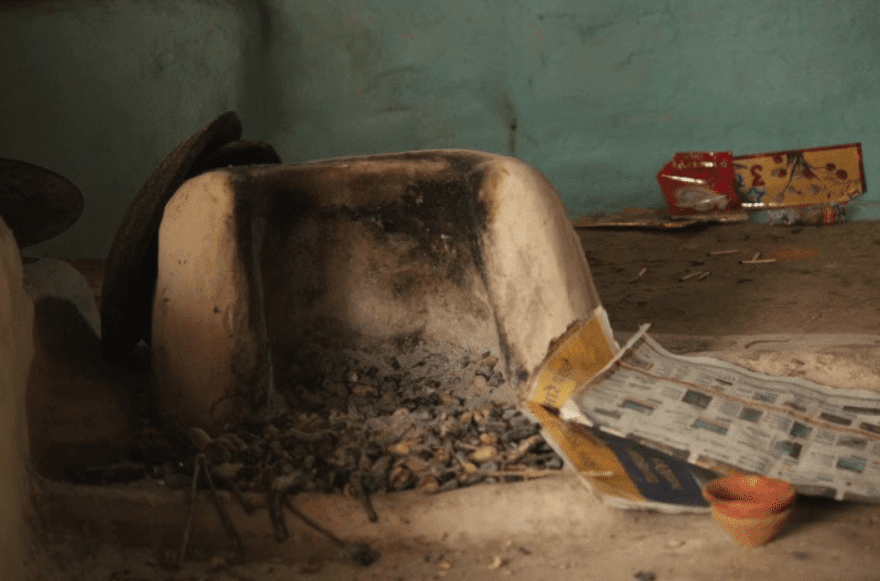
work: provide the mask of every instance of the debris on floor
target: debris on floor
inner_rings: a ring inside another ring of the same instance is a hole
[[[616,214],[608,212],[588,215],[572,219],[571,223],[574,228],[640,228],[662,230],[675,230],[713,223],[722,223],[729,224],[749,221],[749,215],[745,212],[732,212],[686,215],[675,215],[665,210],[638,208],[629,208]]]
[[[845,221],[845,204],[866,191],[860,142],[842,145],[754,154],[734,157],[731,152],[680,152],[658,173],[657,178],[671,215],[684,217],[722,215],[728,213],[741,214],[744,210],[750,212],[752,221],[774,225],[809,225],[832,224]]]

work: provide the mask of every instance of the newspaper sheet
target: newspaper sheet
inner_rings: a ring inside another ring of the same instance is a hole
[[[577,322],[550,346],[548,356],[532,377],[526,408],[542,426],[545,439],[582,478],[583,482],[606,503],[622,508],[653,509],[668,512],[706,512],[709,505],[701,495],[702,484],[716,474],[641,444],[561,417],[560,409],[565,408],[572,395],[612,362],[621,349],[615,341],[604,309],[598,307],[590,319]]]
[[[600,307],[588,322],[576,325],[555,343],[543,366],[536,373],[527,403],[553,445],[605,501],[625,507],[646,507],[677,512],[706,508],[700,487],[708,478],[734,470],[756,473],[789,481],[802,493],[845,500],[880,501],[880,396],[874,392],[834,389],[801,379],[760,374],[713,358],[671,355],[641,329],[621,350],[613,341],[604,311]],[[593,355],[583,366],[577,356],[588,351]],[[597,371],[598,361],[604,358],[604,365]]]

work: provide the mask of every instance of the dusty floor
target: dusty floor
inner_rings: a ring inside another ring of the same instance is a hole
[[[367,568],[340,560],[332,551],[323,558],[305,560],[292,555],[241,565],[226,565],[217,554],[202,553],[177,571],[159,566],[160,556],[149,550],[122,550],[105,546],[94,548],[69,543],[56,546],[44,559],[45,571],[60,565],[62,569],[41,579],[96,581],[285,581],[298,580],[328,581],[337,579],[368,580],[417,580],[421,579],[476,580],[508,579],[554,581],[574,579],[587,581],[628,580],[724,581],[737,579],[750,580],[880,580],[880,507],[837,503],[831,500],[801,499],[793,519],[773,543],[757,548],[736,547],[708,516],[618,512],[608,515],[606,509],[599,507],[594,529],[564,538],[554,532],[538,530],[529,535],[502,535],[490,541],[450,545],[427,543],[383,547],[379,560]]]
[[[760,225],[723,225],[669,231],[590,229],[578,229],[588,259],[595,284],[615,331],[635,331],[642,323],[651,323],[652,334],[713,335],[801,332],[806,333],[875,333],[880,327],[880,222],[858,222],[831,226],[775,227]],[[762,258],[777,258],[773,263],[739,264],[757,254]],[[709,271],[701,281],[698,276],[682,281],[682,276]],[[735,254],[713,255],[709,252],[737,250]]]
[[[293,555],[273,561],[226,567],[216,554],[203,553],[178,572],[161,568],[155,551],[125,550],[66,542],[51,546],[40,558],[46,570],[62,568],[41,578],[113,581],[348,579],[543,579],[625,580],[829,579],[880,579],[880,505],[860,505],[821,499],[801,499],[792,521],[777,540],[763,548],[739,548],[705,515],[682,516],[623,512],[591,504],[588,528],[537,528],[530,534],[507,534],[502,520],[491,535],[488,529],[468,542],[391,544],[383,547],[379,561],[365,569],[339,560],[336,554],[314,562]],[[641,323],[651,323],[653,334],[714,335],[799,332],[810,333],[877,333],[880,321],[880,223],[864,222],[822,227],[715,226],[669,232],[641,230],[579,230],[599,294],[616,332],[633,332]],[[777,262],[740,264],[758,253]],[[681,280],[685,275],[709,271],[708,275]],[[490,512],[491,506],[472,506],[470,510]],[[709,255],[709,252],[737,250],[734,254]]]

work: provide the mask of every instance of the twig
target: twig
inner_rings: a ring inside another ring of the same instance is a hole
[[[181,547],[178,556],[178,566],[182,566],[184,562],[186,553],[188,546],[198,498],[197,493],[197,485],[199,472],[201,467],[200,460],[201,454],[198,454],[195,459],[190,498],[190,504],[188,510],[187,520],[185,525]]]
[[[709,271],[699,271],[701,272],[697,272],[691,273],[680,278],[680,281],[685,281],[692,278],[699,277],[705,277],[705,275],[708,275]]]
[[[251,515],[255,509],[245,498],[235,481],[229,478],[215,474],[216,477],[220,478],[225,485],[229,487],[234,497],[247,515]]]
[[[776,262],[776,258],[763,258],[765,259],[760,258],[761,252],[756,252],[751,259],[745,260],[740,261],[741,264],[759,264]]]
[[[282,433],[286,436],[291,437],[301,442],[310,443],[317,443],[329,437],[330,433],[326,431],[312,432],[306,432],[293,428],[289,428]]]
[[[563,475],[564,476],[571,474],[561,470],[546,469],[544,470],[506,470],[484,471],[479,472],[480,476],[495,477],[519,476],[525,479],[540,478]],[[587,473],[580,473],[588,476],[610,476],[614,473],[596,472],[591,472]]]
[[[350,480],[359,499],[367,515],[369,522],[374,523],[379,521],[378,516],[373,506],[368,492],[364,483],[364,474],[365,470],[364,466],[370,465],[366,451],[367,447],[363,437],[358,437],[358,445],[361,451],[361,455],[358,469]]]
[[[531,453],[532,449],[538,444],[544,440],[541,434],[535,434],[523,440],[519,444],[518,448],[514,452],[507,460],[507,464],[514,464],[519,462],[522,458]]]
[[[707,253],[710,256],[718,256],[725,255],[736,254],[740,252],[738,249],[732,249],[730,250],[711,251]]]
[[[282,503],[287,490],[276,490],[270,489],[267,493],[267,502],[270,519],[272,523],[275,534],[275,538],[278,543],[285,541],[288,537],[288,529],[287,531],[285,516],[282,509]]]
[[[645,274],[647,272],[647,268],[643,267],[637,276],[632,282],[636,282],[642,278]]]
[[[244,560],[245,550],[243,542],[226,510],[224,505],[214,485],[207,463],[207,459],[205,455],[201,454],[202,469],[205,474],[211,493],[211,497],[220,518],[221,522],[227,533],[235,542],[241,560]]]
[[[696,278],[697,281],[699,281],[703,280],[711,274],[711,271],[705,271]]]
[[[341,548],[345,548],[347,544],[330,531],[326,529],[300,511],[293,503],[291,497],[284,498],[284,506],[308,526],[320,533],[329,539],[335,544]]]
[[[368,492],[363,484],[363,474],[359,473],[351,480],[353,485],[361,503],[365,510],[369,521],[373,523],[378,522],[379,518],[373,506]]]
[[[304,523],[308,526],[325,536],[341,549],[342,554],[345,558],[365,566],[372,564],[377,558],[377,554],[369,545],[358,543],[347,543],[343,541],[330,531],[323,527],[300,511],[293,503],[289,495],[285,500],[285,506]]]
[[[767,339],[769,340],[755,340],[748,343],[744,346],[744,349],[747,349],[756,344],[761,343],[778,343],[787,342],[790,340],[771,340]]]

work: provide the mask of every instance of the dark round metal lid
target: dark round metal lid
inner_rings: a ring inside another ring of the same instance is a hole
[[[146,180],[127,211],[114,239],[107,259],[101,301],[101,324],[103,357],[108,361],[122,361],[141,340],[150,338],[152,301],[157,273],[158,247],[158,232],[166,204],[181,185],[190,177],[202,157],[240,139],[243,127],[235,112],[227,112],[182,142],[163,159]]]
[[[76,186],[61,175],[42,167],[22,161],[0,158],[0,215],[12,231],[20,248],[31,246],[53,238],[70,228],[81,216],[84,204],[82,194]]]
[[[201,156],[190,172],[190,178],[214,169],[232,166],[267,164],[275,164],[283,162],[272,145],[264,142],[240,140],[228,143],[213,151],[207,152]]]

